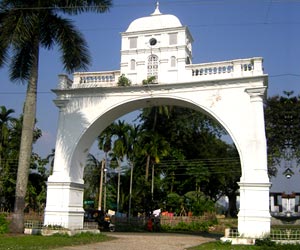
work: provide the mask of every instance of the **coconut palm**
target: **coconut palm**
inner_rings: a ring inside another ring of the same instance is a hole
[[[145,181],[148,182],[149,170],[150,165],[152,165],[152,168],[155,163],[159,163],[161,158],[166,156],[169,154],[170,150],[170,146],[168,142],[160,135],[156,132],[148,131],[142,132],[140,145],[143,145],[143,148],[141,148],[141,154],[146,156],[146,164],[145,177]]]
[[[16,119],[12,117],[11,114],[15,112],[13,109],[8,109],[4,106],[1,106],[0,109],[0,171],[1,169],[1,164],[2,156],[4,149],[5,148],[7,147],[9,136],[9,128],[11,127],[11,123]]]
[[[6,183],[11,183],[11,182],[6,181],[10,179],[10,176],[12,171],[9,171],[8,165],[9,157],[12,156],[8,153],[11,151],[10,142],[10,138],[11,130],[13,125],[13,121],[16,119],[11,116],[11,114],[15,112],[14,111],[13,109],[8,109],[4,106],[0,106],[0,195],[2,199],[1,203],[6,200],[4,194],[7,193],[8,189]]]
[[[113,144],[113,154],[116,159],[118,163],[118,177],[117,196],[117,212],[119,212],[120,191],[120,184],[121,168],[121,164],[127,154],[128,148],[128,133],[130,129],[130,126],[123,121],[118,120],[118,123],[114,123],[112,128],[113,134],[114,135],[116,139]]]
[[[130,166],[130,178],[129,197],[129,206],[128,213],[129,219],[130,221],[131,212],[131,208],[132,192],[133,178],[134,162],[138,153],[139,150],[138,145],[138,141],[140,129],[140,126],[138,125],[133,125],[135,126],[131,126],[129,130],[129,136],[127,152],[127,156]]]
[[[98,160],[94,155],[90,154],[88,154],[86,168],[85,166],[84,173],[84,181],[85,185],[84,198],[89,200],[91,199],[96,202],[99,197],[94,194],[96,193],[100,195],[99,184],[100,177],[101,161]]]
[[[97,12],[104,12],[108,10],[111,5],[111,0],[71,0],[67,1],[53,0],[32,0],[28,1],[16,0],[1,0],[0,5],[0,67],[7,63],[9,64],[10,78],[13,81],[20,81],[27,84],[27,89],[24,107],[22,132],[20,149],[16,191],[16,195],[13,219],[11,226],[11,231],[23,233],[25,198],[27,188],[30,160],[32,149],[33,135],[36,113],[36,106],[38,75],[39,55],[40,48],[50,49],[57,44],[62,55],[62,60],[64,67],[67,72],[72,72],[73,70],[86,69],[90,59],[86,42],[81,34],[75,27],[71,21],[59,15],[59,13],[72,15],[76,15],[81,13],[90,11]]]

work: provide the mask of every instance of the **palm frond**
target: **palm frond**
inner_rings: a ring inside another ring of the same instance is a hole
[[[62,0],[58,0],[56,1],[52,1],[59,10],[71,15],[76,15],[85,12],[91,12],[102,13],[108,11],[112,5],[112,0],[68,0],[60,1]]]
[[[68,72],[72,72],[73,70],[86,69],[91,59],[89,53],[87,44],[82,34],[75,27],[70,20],[56,16],[52,16],[51,28],[54,27],[53,31],[56,31],[53,35],[55,40],[60,48],[62,55],[61,59],[63,63],[64,67]]]
[[[11,61],[10,68],[10,79],[13,81],[20,80],[25,81],[29,79],[31,71],[33,64],[35,54],[33,52],[33,48],[32,43],[28,42],[27,43],[23,43],[23,46],[14,47],[13,50],[13,54],[14,56]]]

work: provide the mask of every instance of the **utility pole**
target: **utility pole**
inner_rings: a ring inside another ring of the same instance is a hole
[[[103,210],[105,213],[106,209],[106,200],[107,186],[106,187],[107,183],[107,169],[105,166],[104,173],[104,195],[103,199],[104,199],[103,206]]]
[[[128,216],[130,222],[131,214],[131,205],[132,193],[132,189],[133,175],[133,171],[134,165],[135,164],[131,163],[131,169],[130,178],[130,182],[129,197],[129,203]]]
[[[104,158],[102,161],[100,173],[100,179],[99,194],[98,209],[98,210],[102,210],[102,195],[103,191],[102,193],[103,187],[103,174],[105,162]]]
[[[118,177],[117,192],[117,214],[119,211],[119,207],[120,193],[120,181],[121,171],[121,167],[119,164],[118,171]]]
[[[154,163],[152,166],[152,174],[151,189],[152,198],[153,200],[154,186]]]

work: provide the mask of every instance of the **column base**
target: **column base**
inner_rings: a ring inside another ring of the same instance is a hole
[[[44,219],[44,225],[46,226],[50,225],[54,226],[59,226],[68,229],[72,230],[77,229],[83,229],[84,210],[83,209],[83,194],[84,188],[83,184],[80,184],[72,182],[48,182],[47,193],[47,198]]]
[[[238,231],[240,236],[246,238],[262,238],[267,236],[270,234],[271,218],[269,210],[269,193],[270,183],[239,183],[240,187],[240,210],[238,216]]]

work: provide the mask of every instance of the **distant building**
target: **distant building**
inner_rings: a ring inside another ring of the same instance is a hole
[[[270,208],[271,216],[275,218],[288,221],[295,220],[300,218],[300,174],[296,173],[288,178],[287,178],[280,169],[276,177],[271,177],[272,185],[270,189]]]

